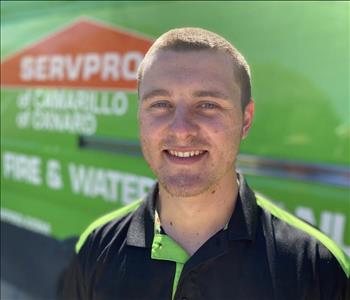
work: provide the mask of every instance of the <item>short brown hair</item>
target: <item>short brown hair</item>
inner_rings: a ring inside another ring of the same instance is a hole
[[[238,80],[241,87],[241,94],[242,108],[244,109],[250,100],[251,98],[251,78],[249,66],[242,54],[229,42],[221,36],[213,32],[200,28],[186,27],[188,28],[181,28],[173,29],[161,35],[149,49],[139,67],[137,76],[138,88],[139,89],[143,74],[144,63],[151,55],[160,50],[188,51],[199,50],[213,50],[226,53],[231,57],[235,68],[237,68]]]

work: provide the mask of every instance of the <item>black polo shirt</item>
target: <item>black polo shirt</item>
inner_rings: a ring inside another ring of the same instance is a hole
[[[67,299],[162,300],[220,300],[279,299],[283,300],[350,299],[350,260],[334,242],[311,226],[286,212],[254,193],[240,175],[240,186],[236,205],[228,226],[218,232],[200,247],[197,252],[190,256],[155,224],[155,203],[158,193],[157,186],[152,189],[145,199],[111,213],[94,222],[82,235],[77,245],[77,254],[66,274],[62,298]]]

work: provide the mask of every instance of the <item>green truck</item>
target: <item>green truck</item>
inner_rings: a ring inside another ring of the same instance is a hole
[[[251,186],[258,192],[319,228],[336,241],[350,255],[350,170],[349,24],[350,4],[345,2],[171,2],[45,1],[39,2],[1,1],[1,277],[27,291],[38,299],[53,299],[60,276],[74,250],[74,245],[79,235],[88,224],[96,218],[142,197],[155,180],[144,161],[139,146],[136,117],[137,107],[136,72],[140,62],[155,38],[170,28],[189,26],[206,28],[222,35],[234,44],[246,57],[251,66],[253,81],[253,94],[256,104],[256,116],[250,134],[241,146],[238,167],[246,176]]]

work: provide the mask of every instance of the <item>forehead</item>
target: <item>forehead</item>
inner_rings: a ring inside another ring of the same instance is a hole
[[[235,77],[233,63],[232,59],[228,54],[219,52],[213,50],[185,51],[159,50],[150,57],[144,63],[143,75],[140,87],[140,91],[141,95],[149,90],[160,88],[165,89],[178,89],[180,86],[182,91],[189,89],[212,88],[221,90],[231,95],[236,94],[239,89]]]

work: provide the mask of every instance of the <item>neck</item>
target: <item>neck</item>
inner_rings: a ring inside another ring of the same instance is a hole
[[[230,176],[226,176],[217,184],[199,195],[191,197],[178,197],[171,195],[160,185],[159,188],[159,200],[157,203],[157,209],[160,216],[162,226],[166,233],[176,241],[191,255],[207,240],[213,235],[224,227],[228,222],[233,212],[236,201],[238,189],[236,174],[234,171]]]

